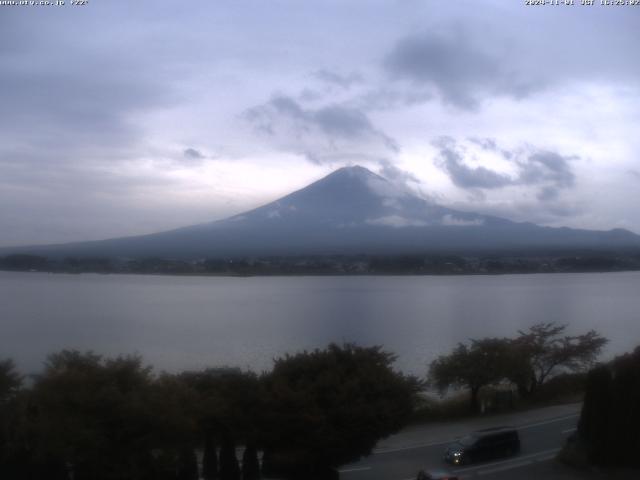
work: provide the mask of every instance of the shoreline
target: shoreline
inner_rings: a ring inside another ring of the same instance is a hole
[[[166,272],[98,271],[66,271],[44,270],[18,270],[0,269],[1,273],[38,273],[54,275],[119,275],[142,276],[173,277],[251,278],[256,277],[260,278],[305,277],[424,277],[453,277],[476,276],[489,276],[493,277],[513,275],[557,275],[580,274],[623,273],[638,272],[640,268],[632,268],[628,269],[602,270],[543,271],[518,271],[496,272],[449,272],[445,273],[425,272],[337,272],[315,273],[306,272],[250,273],[202,273],[196,272],[190,273]]]

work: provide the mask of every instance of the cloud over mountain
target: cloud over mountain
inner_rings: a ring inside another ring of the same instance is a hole
[[[449,138],[440,138],[434,143],[439,150],[439,166],[444,170],[455,185],[464,189],[480,189],[489,190],[515,186],[535,187],[539,189],[538,198],[543,201],[556,199],[562,189],[570,189],[575,185],[576,179],[571,163],[579,158],[573,155],[562,155],[556,152],[542,150],[529,146],[518,151],[511,152],[499,149],[495,142],[485,142],[480,144],[483,149],[498,152],[504,157],[511,168],[512,173],[505,173],[496,171],[482,165],[472,166],[466,162],[464,146]]]
[[[284,149],[303,154],[313,163],[320,163],[336,155],[345,157],[352,156],[372,159],[389,152],[395,153],[400,149],[396,141],[374,126],[366,113],[362,110],[348,105],[338,104],[330,104],[314,108],[304,106],[290,96],[276,95],[265,103],[251,108],[244,113],[244,117],[260,132],[264,134],[278,146]]]

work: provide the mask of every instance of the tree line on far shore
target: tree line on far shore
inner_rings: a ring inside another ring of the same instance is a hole
[[[527,273],[588,272],[640,270],[640,252],[582,252],[568,257],[562,252],[540,252],[535,254],[516,256],[512,253],[487,255],[479,253],[453,254],[438,253],[383,255],[354,254],[248,257],[210,258],[194,260],[158,257],[122,258],[73,256],[61,258],[29,254],[10,254],[0,258],[0,270],[15,271],[34,271],[60,273],[120,273],[186,275],[255,275],[259,276],[280,275],[374,275],[397,274],[428,275],[504,274]]]

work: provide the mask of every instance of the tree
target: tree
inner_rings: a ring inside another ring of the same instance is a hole
[[[480,389],[485,386],[495,383],[506,377],[506,373],[509,367],[510,355],[509,339],[487,338],[479,340],[471,340],[470,345],[460,343],[451,354],[440,356],[430,364],[429,373],[429,383],[443,393],[450,387],[464,387],[470,390],[470,410],[477,413],[480,409],[478,400]]]
[[[15,435],[16,425],[22,418],[20,405],[16,405],[23,379],[21,375],[16,371],[14,361],[7,359],[0,362],[0,478],[7,478],[18,477],[20,472],[28,468],[18,452],[22,450],[20,441],[16,441]]]
[[[589,447],[588,455],[591,460],[601,464],[606,448],[611,413],[611,395],[612,373],[609,367],[602,365],[591,370],[588,374],[584,401],[578,426],[578,433],[582,439],[586,440]]]
[[[235,444],[231,437],[227,437],[222,442],[220,454],[220,480],[240,480],[240,470],[238,461],[236,455],[236,451]]]
[[[638,455],[640,448],[640,412],[638,408],[640,404],[640,347],[637,347],[634,352],[617,357],[613,363],[613,378],[611,396],[611,417],[609,436],[610,461],[617,465],[625,465],[635,467],[640,467],[640,459]]]
[[[258,480],[260,477],[260,468],[257,453],[257,449],[255,444],[248,444],[243,452],[242,469],[242,480]]]
[[[564,335],[567,325],[558,325],[552,322],[534,324],[526,331],[519,331],[519,336],[513,342],[513,356],[514,360],[509,377],[518,387],[519,393],[524,396],[531,396],[538,387],[560,370],[578,371],[588,369],[595,361],[608,340],[599,335],[596,331],[592,330],[582,335],[572,336]]]
[[[63,351],[49,357],[43,375],[38,378],[33,389],[32,400],[34,413],[31,422],[37,437],[37,455],[73,465],[74,478],[96,480],[106,478],[143,478],[151,461],[151,452],[154,447],[157,418],[150,407],[150,385],[152,380],[150,368],[143,366],[140,357],[120,357],[113,359],[105,359],[90,352]]]
[[[199,480],[198,471],[197,458],[194,450],[184,445],[180,450],[178,461],[178,465],[177,480]]]
[[[420,386],[417,380],[394,371],[392,365],[395,357],[377,347],[364,348],[349,344],[340,345],[332,344],[325,349],[285,356],[275,361],[273,371],[264,378],[268,401],[263,442],[265,453],[262,463],[266,469],[297,478],[311,478],[326,473],[331,469],[369,454],[379,439],[399,430],[409,418],[413,408],[415,394]]]
[[[640,346],[633,353],[622,355],[609,364],[597,367],[589,373],[586,393],[577,434],[586,442],[589,460],[595,464],[634,467],[640,467],[640,459],[637,454],[640,449],[640,412],[638,408],[640,404]]]
[[[0,405],[14,395],[15,395],[22,385],[23,377],[16,371],[14,362],[10,359],[7,359],[0,361]]]
[[[193,411],[198,423],[200,434],[205,444],[205,456],[202,461],[205,478],[216,478],[218,464],[215,453],[215,443],[221,444],[219,463],[219,478],[234,479],[239,477],[239,468],[235,452],[236,441],[246,445],[254,445],[262,430],[261,420],[264,415],[265,401],[261,383],[255,374],[232,368],[216,368],[193,372],[184,372],[178,376],[181,382],[193,391],[197,399]]]
[[[202,475],[204,480],[215,480],[218,476],[218,460],[215,441],[211,432],[205,432],[204,448],[203,455]]]
[[[0,259],[0,269],[15,271],[36,270],[45,270],[49,265],[49,261],[47,258],[35,255],[23,254],[12,254]]]

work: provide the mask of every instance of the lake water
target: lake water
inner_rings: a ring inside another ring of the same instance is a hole
[[[640,343],[640,272],[585,274],[555,274],[488,276],[258,277],[251,278],[19,273],[0,272],[0,358],[12,357],[25,373],[39,370],[47,354],[64,348],[89,349],[102,354],[138,353],[158,369],[176,370],[228,365],[260,371],[271,367],[273,357],[345,340],[367,346],[379,344],[398,355],[397,367],[407,372],[425,374],[427,363],[439,354],[446,353],[458,342],[486,336],[510,336],[536,322],[553,321],[569,324],[569,330],[577,334],[594,328],[610,339],[604,358],[629,350]]]

